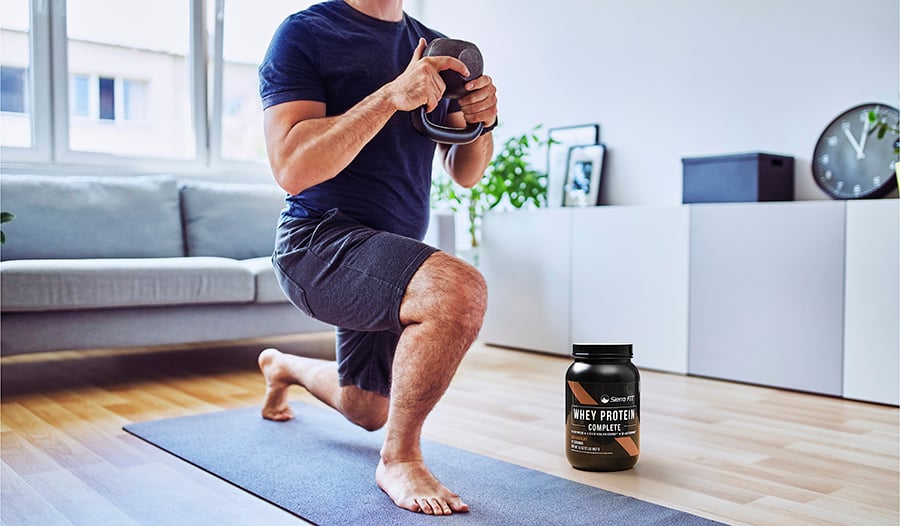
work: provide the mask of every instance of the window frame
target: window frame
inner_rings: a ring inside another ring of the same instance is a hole
[[[50,28],[49,0],[30,0],[29,5],[29,60],[27,72],[27,96],[30,103],[27,114],[30,120],[31,138],[31,147],[21,147],[3,146],[0,150],[1,161],[2,166],[26,163],[49,163],[52,158],[51,148],[52,138],[52,115],[50,90],[37,90],[36,86],[49,86],[51,81],[50,66],[50,46],[38,44],[49,42]]]

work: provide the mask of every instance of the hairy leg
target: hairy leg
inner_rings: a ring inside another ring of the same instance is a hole
[[[468,506],[454,493],[437,480],[424,463],[420,445],[421,430],[425,419],[446,390],[459,364],[480,330],[487,302],[487,291],[483,278],[472,266],[444,253],[439,252],[432,255],[420,268],[409,283],[401,308],[401,320],[406,327],[400,338],[393,363],[392,388],[385,440],[376,474],[376,482],[398,506],[409,510],[438,515],[468,511]]]
[[[294,416],[287,400],[288,389],[293,385],[301,385],[317,398],[340,412],[350,421],[370,431],[381,428],[387,419],[388,400],[379,394],[366,391],[354,386],[339,386],[336,362],[328,361],[281,353],[275,349],[266,349],[259,354],[258,363],[266,381],[266,390],[261,414],[265,418],[278,421],[290,420]]]

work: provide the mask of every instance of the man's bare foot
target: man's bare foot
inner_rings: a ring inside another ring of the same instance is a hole
[[[258,358],[259,367],[266,380],[266,390],[262,410],[262,416],[267,419],[278,421],[285,421],[293,418],[294,414],[287,401],[288,388],[292,385],[286,378],[284,369],[281,363],[283,355],[279,350],[269,348],[262,351]]]
[[[449,515],[455,512],[468,512],[469,508],[458,495],[452,492],[435,478],[425,465],[423,460],[387,463],[382,459],[379,463],[376,472],[376,481],[379,486],[393,501],[397,506],[410,511],[434,515]]]

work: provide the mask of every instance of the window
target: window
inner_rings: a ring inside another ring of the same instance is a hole
[[[114,79],[100,77],[98,82],[99,98],[99,118],[102,120],[115,120],[115,84]]]
[[[70,118],[89,119],[96,121],[117,121],[121,123],[141,123],[146,121],[147,115],[147,95],[148,91],[147,82],[138,80],[123,79],[78,74],[69,76],[69,104]]]
[[[226,0],[225,5],[223,35],[223,43],[221,131],[221,155],[225,159],[265,163],[267,159],[263,134],[262,110],[258,88],[258,67],[263,58],[276,28],[289,15],[301,10],[319,1],[267,0],[265,9],[259,9],[259,0]]]
[[[147,102],[146,97],[147,83],[141,81],[131,80],[122,80],[122,116],[123,120],[134,122],[146,121],[146,106]]]
[[[90,78],[85,75],[72,75],[70,79],[70,115],[74,117],[90,117],[89,86]]]
[[[31,33],[30,13],[28,0],[3,0],[0,4],[0,110],[3,121],[0,125],[0,145],[27,148],[32,146],[32,123],[29,72],[31,64],[30,39]]]
[[[20,68],[5,66],[0,66],[0,111],[19,113],[26,113],[27,77],[27,70],[24,68]]]
[[[92,76],[85,89],[83,77],[69,75],[69,91],[76,94],[69,98],[78,102],[79,106],[70,108],[69,115],[91,117],[87,119],[71,119],[68,123],[68,149],[72,152],[90,152],[143,158],[192,159],[199,161],[192,95],[193,81],[191,51],[191,3],[183,0],[157,0],[151,3],[140,0],[66,0],[66,47],[69,71],[87,72]],[[87,106],[81,98],[86,95]]]
[[[43,167],[126,166],[133,172],[222,171],[268,177],[257,70],[277,26],[288,16],[320,0],[265,0],[265,9],[255,0],[0,0],[0,144],[3,164],[36,163]]]

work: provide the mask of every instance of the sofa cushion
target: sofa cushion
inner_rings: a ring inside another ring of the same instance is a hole
[[[270,256],[264,257],[254,258],[242,261],[242,265],[250,271],[255,276],[256,292],[255,301],[258,303],[274,303],[289,302],[281,288],[276,277],[272,261]]]
[[[0,262],[0,301],[4,312],[26,312],[98,308],[253,302],[255,294],[255,275],[239,262],[224,258],[203,257],[181,258],[83,259],[10,261]]]
[[[285,193],[274,184],[220,183],[197,181],[186,181],[181,185],[182,211],[185,228],[186,254],[190,256],[215,256],[245,259],[271,255],[274,247],[275,231],[280,212],[284,205]]]
[[[172,257],[184,256],[177,183],[173,178],[161,176],[123,176],[91,177],[3,174],[0,178],[3,210],[15,213],[15,220],[2,225],[7,239],[0,253],[3,260],[27,259],[119,258]]]

